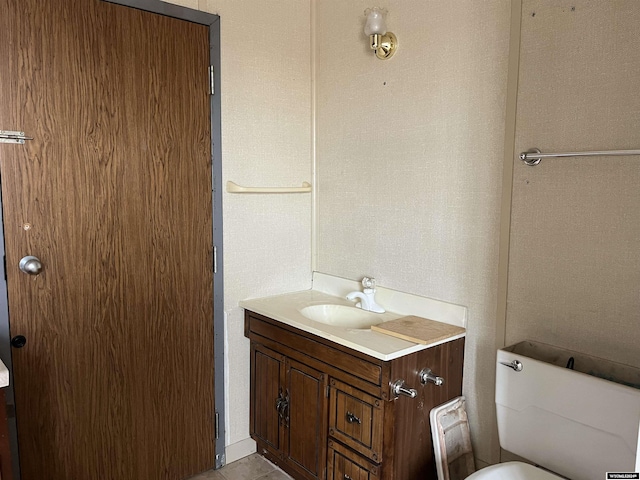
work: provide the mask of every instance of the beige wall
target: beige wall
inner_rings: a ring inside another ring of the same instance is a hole
[[[362,31],[364,9],[372,3],[358,0],[174,0],[181,4],[221,15],[222,30],[223,179],[251,185],[299,184],[310,177],[312,159],[316,159],[315,221],[312,226],[311,196],[224,196],[225,246],[225,309],[227,314],[228,444],[248,439],[248,342],[243,338],[240,299],[306,288],[310,286],[312,228],[315,243],[313,265],[317,270],[354,279],[370,273],[384,286],[469,306],[464,392],[467,396],[476,455],[484,462],[495,462],[494,351],[504,329],[499,293],[498,257],[505,131],[513,130],[513,122],[505,119],[508,63],[510,1],[387,0],[389,29],[398,35],[401,50],[387,63],[373,58]],[[507,344],[528,338],[571,348],[638,366],[640,294],[639,161],[626,158],[547,160],[534,169],[514,161],[512,226],[508,266]],[[640,3],[635,0],[598,2],[581,0],[568,4],[547,0],[524,0],[515,153],[535,146],[546,151],[640,147],[640,124],[640,38],[635,27],[640,19]],[[508,189],[504,214],[509,219]]]
[[[229,180],[248,186],[298,185],[311,179],[311,119],[310,4],[305,0],[174,0],[177,4],[217,14],[221,17],[221,66],[223,185]],[[311,238],[311,195],[236,195],[225,193],[223,197],[225,293],[224,304],[226,316],[227,444],[232,445],[249,438],[249,343],[243,334],[243,311],[238,306],[238,300],[310,288]]]
[[[491,461],[494,415],[493,397],[499,237],[510,18],[510,1],[427,1],[389,0],[383,4],[389,11],[387,28],[398,36],[400,47],[395,57],[385,62],[375,58],[363,33],[364,9],[372,5],[370,1],[321,0],[314,3],[317,13],[316,83],[317,87],[317,271],[359,280],[365,273],[374,276],[382,286],[465,305],[469,308],[464,380],[476,456],[487,462]]]
[[[514,169],[513,199],[506,336],[507,344],[529,338],[640,367],[640,166],[640,157],[595,157],[544,160],[537,167],[527,167],[517,160]],[[547,152],[640,148],[640,36],[637,31],[640,20],[640,2],[632,0],[598,2],[579,0],[570,3],[545,0],[524,0],[522,16],[522,35],[516,130],[516,153],[535,147]]]

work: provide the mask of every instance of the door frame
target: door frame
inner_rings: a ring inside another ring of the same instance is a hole
[[[222,184],[221,113],[220,36],[220,17],[217,15],[172,4],[159,0],[100,0],[106,2],[134,8],[207,26],[209,31],[210,64],[213,69],[213,93],[210,97],[212,184],[213,230],[213,263],[212,268],[214,272],[213,312],[214,336],[214,395],[216,424],[215,429],[216,436],[215,447],[216,452],[215,465],[216,470],[226,464],[225,391],[224,339],[223,250]],[[6,396],[13,469],[15,478],[20,478],[19,462],[11,355],[6,266],[6,256],[4,236],[4,222],[2,214],[2,202],[0,197],[0,250],[3,260],[0,264],[0,358],[10,371],[10,384],[5,390]]]

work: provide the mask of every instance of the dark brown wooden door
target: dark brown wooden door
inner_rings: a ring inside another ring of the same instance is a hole
[[[11,336],[26,336],[26,346],[12,349],[22,480],[181,479],[214,466],[212,227],[209,100],[207,92],[208,28],[199,25],[94,0],[0,0],[0,43],[4,52],[0,61],[0,130],[23,130],[35,139],[22,145],[0,144],[0,157]],[[43,263],[42,273],[32,277],[17,270],[24,255],[36,255]]]

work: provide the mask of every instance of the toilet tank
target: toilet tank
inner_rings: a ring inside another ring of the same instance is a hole
[[[496,410],[501,447],[534,463],[573,480],[604,480],[607,472],[636,472],[640,461],[640,448],[638,441],[640,426],[640,369],[540,343],[527,341],[498,350],[496,372]],[[514,361],[521,362],[521,371],[503,364],[512,365]]]

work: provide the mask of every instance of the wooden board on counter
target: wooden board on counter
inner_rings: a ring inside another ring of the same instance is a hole
[[[371,326],[371,330],[420,344],[429,344],[439,342],[466,332],[464,328],[416,316],[407,316],[379,324]]]

